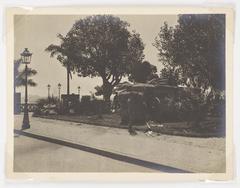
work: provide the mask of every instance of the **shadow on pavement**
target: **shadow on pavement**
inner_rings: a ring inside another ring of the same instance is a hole
[[[18,130],[14,129],[14,133],[20,135],[26,136],[32,138],[49,142],[76,149],[95,154],[99,155],[116,160],[121,161],[128,163],[137,165],[148,168],[167,173],[189,173],[191,172],[167,166],[152,162],[139,159],[119,154],[94,148],[92,147],[82,145],[58,139],[35,134],[26,132],[21,130]]]

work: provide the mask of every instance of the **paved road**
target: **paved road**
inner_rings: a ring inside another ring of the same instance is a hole
[[[125,171],[139,172],[143,171],[178,172],[179,169],[190,172],[225,172],[225,138],[195,138],[161,135],[148,136],[140,132],[135,136],[130,136],[126,130],[121,129],[82,124],[31,117],[31,128],[24,132],[29,136],[48,141],[41,145],[42,141],[35,140],[31,143],[32,138],[25,138],[22,136],[15,138],[15,164],[17,169],[21,169],[22,171],[31,170],[30,167],[37,171],[41,170],[48,171],[68,171],[72,169],[74,171],[104,171],[108,172],[114,170],[118,172]],[[15,129],[21,129],[22,116],[15,116]],[[88,156],[94,156],[97,158],[90,161]],[[41,135],[41,138],[30,135]],[[81,168],[81,163],[85,165],[85,168]],[[30,160],[30,165],[24,164]],[[50,140],[46,138],[55,138],[55,140]],[[68,143],[76,143],[75,145]],[[73,165],[73,168],[69,168]]]
[[[14,156],[14,171],[17,172],[135,172],[152,172],[157,171],[152,169],[116,160],[106,157],[72,148],[35,139],[20,135],[15,135],[14,142],[14,147],[15,151]]]

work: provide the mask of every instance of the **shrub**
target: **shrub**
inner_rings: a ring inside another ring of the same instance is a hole
[[[206,116],[208,112],[208,105],[206,102],[206,98],[200,91],[192,90],[188,90],[180,92],[175,102],[175,108],[176,108],[179,120],[191,122],[192,120],[195,124],[199,124]]]
[[[54,97],[50,97],[52,98],[43,98],[38,100],[37,102],[37,106],[33,114],[33,116],[42,115],[48,115],[55,114],[59,113],[60,109],[60,104],[58,98]]]

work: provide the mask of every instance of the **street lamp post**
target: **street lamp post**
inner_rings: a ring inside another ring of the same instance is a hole
[[[50,91],[51,85],[49,84],[47,85],[48,91],[48,99],[50,103]]]
[[[80,88],[82,87],[78,86],[78,90],[79,100],[79,102],[81,97],[80,96]]]
[[[61,84],[59,82],[58,86],[59,98],[59,102],[61,99]]]
[[[24,111],[24,115],[23,119],[22,128],[23,130],[26,129],[30,128],[29,118],[28,109],[28,87],[27,89],[28,81],[28,66],[26,65],[30,64],[32,55],[33,54],[29,52],[28,48],[25,48],[23,52],[21,54],[21,60],[24,65],[25,63],[25,100]]]

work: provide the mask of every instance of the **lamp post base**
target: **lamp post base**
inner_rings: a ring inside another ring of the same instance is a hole
[[[24,116],[22,126],[22,130],[27,129],[31,128],[30,127],[29,118],[28,113],[24,113]]]

